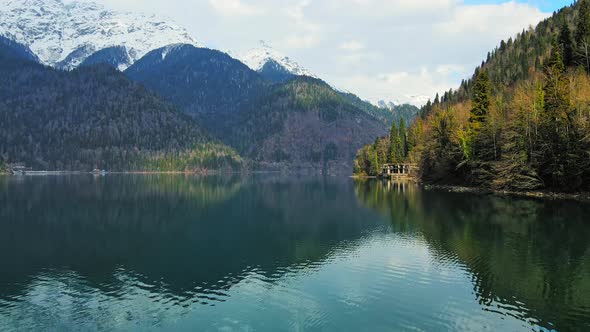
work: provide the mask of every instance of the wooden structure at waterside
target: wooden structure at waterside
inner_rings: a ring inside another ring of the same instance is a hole
[[[32,171],[32,168],[26,167],[24,163],[15,163],[13,164],[9,164],[8,166],[8,170],[14,175],[21,175],[26,173]]]
[[[418,169],[417,165],[413,164],[384,164],[382,168],[382,172],[380,176],[385,179],[407,179],[414,178],[417,174]]]

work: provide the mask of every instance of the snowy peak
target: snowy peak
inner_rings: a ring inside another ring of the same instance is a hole
[[[201,45],[183,28],[155,16],[111,11],[98,4],[87,1],[41,0],[0,0],[0,34],[13,36],[15,40],[29,47],[40,59],[44,64],[67,69],[71,69],[79,65],[92,54],[106,48],[117,47],[124,47],[129,57],[128,61],[116,65],[122,70],[150,51],[174,43],[190,44],[200,47]]]
[[[259,72],[262,71],[267,63],[272,62],[272,66],[275,67],[278,65],[284,68],[288,72],[294,75],[316,77],[315,75],[288,57],[283,55],[274,49],[265,41],[259,41],[259,47],[252,49],[246,52],[238,53],[235,57],[252,69]]]
[[[381,100],[377,102],[376,106],[383,109],[387,109],[391,111],[393,111],[399,103],[397,102],[387,101]]]

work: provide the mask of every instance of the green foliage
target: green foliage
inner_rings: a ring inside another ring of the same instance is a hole
[[[590,74],[590,2],[587,0],[581,0],[578,2],[579,10],[578,19],[576,33],[575,37],[577,46],[576,51],[576,55],[577,63],[585,68]]]
[[[470,112],[468,133],[462,143],[465,157],[468,160],[479,157],[476,155],[481,154],[480,150],[482,147],[480,136],[481,132],[487,121],[487,117],[491,102],[491,81],[486,71],[482,70],[479,72],[475,82],[472,103],[472,108]]]
[[[537,159],[540,163],[541,176],[554,187],[564,189],[567,185],[567,178],[576,173],[575,169],[578,162],[577,151],[578,138],[574,126],[573,111],[570,99],[570,88],[568,79],[566,75],[560,47],[556,43],[544,71],[546,77],[544,90],[544,106],[541,118],[540,134],[542,146]]]
[[[589,68],[590,22],[590,3],[585,0],[563,9],[538,25],[534,30],[523,31],[515,41],[502,42],[499,48],[490,53],[486,62],[477,68],[472,79],[464,82],[456,93],[445,93],[442,99],[436,98],[434,103],[427,103],[421,113],[428,131],[420,137],[416,147],[424,181],[466,185],[491,186],[499,189],[522,190],[550,189],[560,191],[590,190],[590,78],[586,72]],[[570,28],[576,21],[575,44]],[[585,70],[575,69],[576,64]]]
[[[590,34],[590,3],[586,0],[579,0],[578,3],[579,8],[578,19],[575,38],[576,38],[576,43],[581,44]]]
[[[387,161],[391,163],[396,163],[400,161],[402,157],[402,152],[401,141],[399,135],[399,130],[396,123],[393,123],[390,133],[389,140],[389,153]]]
[[[387,163],[403,163],[408,157],[410,151],[410,144],[408,144],[408,137],[410,137],[410,130],[405,126],[405,122],[402,117],[398,123],[393,123],[388,137],[383,137],[376,139],[372,145],[368,145],[360,149],[355,160],[354,174],[359,175],[372,176],[376,176],[380,174],[383,165]]]
[[[385,133],[387,128],[383,122],[369,114],[360,106],[363,102],[335,90],[323,81],[307,77],[297,77],[275,87],[249,107],[235,114],[226,123],[228,130],[232,132],[224,138],[227,143],[237,148],[240,153],[256,162],[265,163],[281,163],[291,167],[310,166],[319,169],[334,168],[351,162],[359,148]]]
[[[132,82],[119,72],[106,66],[87,67],[68,72],[57,71],[32,62],[13,60],[2,57],[0,52],[0,161],[8,163],[21,162],[38,170],[91,170],[96,167],[113,171],[180,171],[213,168],[239,167],[242,161],[236,152],[210,139],[204,131],[190,118],[165,104],[138,84]]]
[[[499,47],[489,52],[486,59],[480,66],[476,67],[473,76],[462,81],[458,89],[452,89],[444,93],[443,97],[438,104],[444,107],[452,106],[454,104],[467,101],[473,98],[475,81],[480,70],[485,70],[489,76],[492,86],[492,93],[499,93],[507,86],[511,86],[520,81],[527,79],[530,75],[532,70],[541,70],[544,62],[548,57],[555,34],[560,32],[567,23],[568,28],[582,25],[590,28],[586,21],[590,22],[590,16],[583,15],[581,7],[587,6],[588,0],[583,0],[574,5],[565,7],[554,13],[552,17],[545,19],[534,28],[530,28],[517,34],[517,39],[507,41],[501,41]],[[590,39],[588,39],[588,52],[581,52],[580,43],[576,43],[577,49],[574,44],[570,46],[574,51],[574,62],[580,63],[590,61]],[[434,103],[430,102],[423,106],[420,113],[423,118],[433,110],[433,106],[437,105],[436,98]],[[575,34],[577,40],[582,36],[588,35],[580,32],[579,27]],[[575,19],[579,16],[583,18],[583,23]],[[562,34],[562,38],[566,39],[568,34],[566,32]],[[589,54],[587,59],[584,54]]]
[[[562,57],[563,55],[563,61],[566,67],[572,66],[574,63],[574,45],[570,28],[568,22],[564,20],[562,26],[560,30],[558,39],[558,43],[561,48],[563,52]]]

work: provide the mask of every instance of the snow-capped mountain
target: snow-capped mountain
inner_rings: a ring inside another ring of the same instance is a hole
[[[268,44],[264,41],[260,41],[258,47],[245,52],[241,52],[236,54],[232,52],[228,52],[230,55],[235,57],[252,69],[259,72],[270,62],[274,68],[278,65],[292,75],[316,77],[313,73],[303,67],[293,60],[275,50]]]
[[[123,59],[117,65],[121,71],[152,50],[174,43],[190,44],[200,47],[201,45],[183,28],[155,16],[131,13],[110,11],[95,3],[86,1],[56,0],[0,0],[0,35],[7,35],[30,48],[38,56],[42,63],[56,67],[71,69],[79,65],[88,57],[98,51],[112,47],[123,47],[124,52],[119,48],[117,56]]]
[[[387,102],[383,100],[381,100],[377,102],[376,106],[380,108],[392,110],[395,108],[395,103],[391,102],[392,101]]]

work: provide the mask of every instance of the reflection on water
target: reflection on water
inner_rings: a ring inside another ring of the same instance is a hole
[[[358,182],[355,188],[359,199],[369,207],[389,216],[394,231],[403,234],[416,234],[424,239],[433,257],[441,263],[462,266],[468,271],[472,280],[475,297],[484,309],[517,318],[548,329],[588,331],[590,324],[590,206],[576,202],[546,201],[466,194],[454,194],[424,191],[415,186],[404,184],[373,182]]]
[[[590,225],[584,220],[590,213],[587,205],[569,202],[549,202],[421,191],[415,185],[331,178],[286,178],[275,176],[234,177],[167,176],[0,177],[0,330],[125,330],[374,330],[537,330],[548,329],[581,331],[590,329]]]

